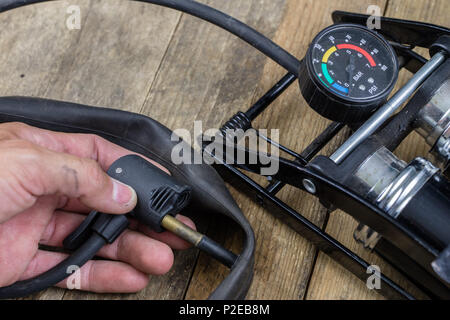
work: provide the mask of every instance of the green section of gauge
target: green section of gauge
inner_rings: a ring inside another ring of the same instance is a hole
[[[329,74],[327,69],[327,65],[324,63],[322,63],[322,71],[327,81],[328,81],[331,85],[334,81]]]

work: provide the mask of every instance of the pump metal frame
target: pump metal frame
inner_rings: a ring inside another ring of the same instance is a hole
[[[245,171],[259,174],[263,164],[230,165],[222,157],[210,152],[215,161],[215,167],[225,180],[247,194],[253,201],[266,208],[272,214],[315,245],[320,250],[328,255],[362,280],[366,281],[370,264],[331,236],[300,213],[277,197],[277,193],[287,184],[315,195],[330,211],[339,208],[350,214],[357,220],[371,227],[384,235],[374,250],[430,298],[450,298],[450,287],[436,278],[429,264],[440,254],[416,235],[406,229],[390,216],[366,200],[311,165],[311,161],[345,125],[335,122],[329,125],[312,143],[299,153],[275,142],[257,132],[258,136],[294,159],[279,158],[279,170],[277,174],[270,176],[268,185],[263,186],[248,176]],[[350,127],[356,132],[329,158],[338,163],[354,150],[357,145],[376,131],[414,92],[445,60],[446,56],[442,53],[435,54],[430,61],[412,51],[414,45],[406,46],[395,41],[391,41],[401,61],[400,69],[404,67],[415,74],[409,82],[402,88],[363,125]],[[297,78],[294,74],[288,73],[245,112],[239,112],[229,119],[220,130],[225,138],[227,129],[239,129],[246,130],[252,128],[252,121],[269,107],[273,101],[283,93]],[[383,274],[380,274],[381,286],[379,293],[388,298],[401,299],[414,299],[413,295]],[[356,22],[366,21],[363,15],[341,12],[336,12],[332,14],[335,21]],[[241,147],[234,140],[233,145],[234,150],[244,152],[248,158],[254,152]],[[414,22],[414,26],[418,26],[418,30],[426,29],[434,26]],[[448,30],[434,29],[433,36],[440,32],[448,32]],[[402,252],[408,252],[408,248],[414,248],[408,256]],[[208,143],[203,143],[203,150],[207,151]],[[401,243],[399,248],[391,243]],[[258,152],[258,156],[268,156]],[[397,19],[386,19],[390,22]],[[410,26],[412,22],[405,21]],[[394,33],[399,31],[394,28]]]

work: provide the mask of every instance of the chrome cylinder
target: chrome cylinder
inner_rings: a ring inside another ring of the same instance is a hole
[[[446,174],[449,177],[450,169],[450,124],[440,137],[434,146],[432,150],[432,151],[436,156],[439,162],[442,169]]]
[[[440,170],[428,161],[422,158],[416,158],[408,165],[403,161],[399,159],[385,147],[381,147],[361,164],[355,173],[355,177],[359,179],[360,194],[374,203],[385,212],[395,218],[397,218],[410,201],[432,176]],[[355,240],[362,243],[366,248],[373,249],[381,237],[379,234],[365,225],[359,224],[354,233]]]
[[[405,162],[399,159],[385,147],[381,147],[361,164],[355,173],[355,176],[360,180],[359,193],[367,198],[373,203],[382,192],[402,171],[407,165]]]
[[[424,137],[427,143],[432,147],[431,152],[436,158],[444,171],[448,168],[450,161],[450,78],[440,86],[431,99],[419,112],[416,122],[417,132]]]
[[[409,202],[431,177],[439,171],[431,162],[422,158],[416,158],[380,193],[375,202],[378,206],[394,218],[397,218]]]

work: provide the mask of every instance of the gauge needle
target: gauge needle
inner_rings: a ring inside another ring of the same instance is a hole
[[[350,54],[349,62],[347,66],[348,79],[349,89],[348,95],[350,95],[352,88],[351,84],[355,67],[354,62],[355,62],[355,58],[353,54],[351,56]]]

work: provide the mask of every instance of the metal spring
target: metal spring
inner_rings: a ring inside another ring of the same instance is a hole
[[[251,122],[244,112],[238,112],[233,116],[224,124],[220,130],[220,131],[225,138],[227,135],[227,130],[233,132],[236,130],[240,130],[238,129],[245,131],[252,128]]]

